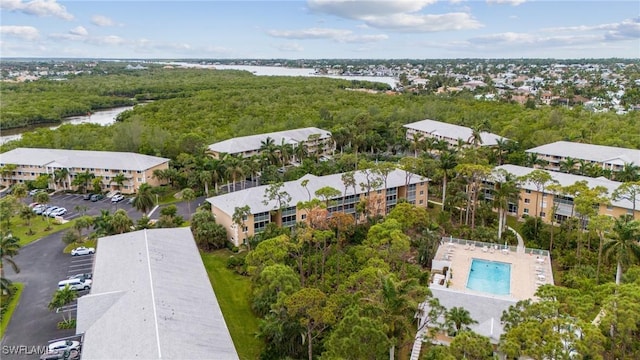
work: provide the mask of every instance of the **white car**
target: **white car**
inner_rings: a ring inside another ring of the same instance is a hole
[[[123,200],[124,198],[124,196],[120,194],[116,194],[118,195],[114,195],[111,199],[111,202],[114,203],[116,203]]]
[[[51,217],[61,216],[67,213],[67,209],[62,207],[51,212],[49,215]]]
[[[72,250],[71,251],[71,255],[74,256],[87,255],[96,253],[95,252],[95,248],[79,247]]]
[[[74,350],[79,351],[80,347],[80,342],[76,341],[66,340],[61,340],[63,341],[58,341],[51,343],[48,345],[48,349],[50,352],[59,351]]]

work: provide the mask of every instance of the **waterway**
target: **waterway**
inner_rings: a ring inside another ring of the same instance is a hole
[[[296,68],[272,66],[231,65],[222,65],[218,64],[214,65],[207,65],[183,62],[170,62],[165,64],[176,66],[196,68],[208,68],[222,70],[241,70],[248,71],[258,76],[294,76],[313,77],[318,76],[338,79],[351,80],[357,80],[384,83],[394,88],[396,87],[398,81],[396,78],[388,76],[359,76],[355,75],[351,76],[335,75],[316,74],[314,69],[308,68]]]
[[[96,111],[90,115],[80,116],[75,116],[63,119],[62,124],[51,126],[46,125],[24,128],[3,130],[0,139],[0,145],[10,141],[20,139],[23,133],[34,130],[40,127],[47,127],[50,129],[55,129],[64,124],[71,124],[75,125],[79,124],[88,123],[98,124],[104,126],[112,124],[116,121],[117,116],[124,111],[132,109],[134,106],[126,106],[124,107],[120,107]]]

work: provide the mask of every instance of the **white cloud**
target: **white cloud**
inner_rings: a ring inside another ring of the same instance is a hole
[[[101,27],[114,26],[115,24],[112,19],[109,18],[105,16],[99,15],[94,15],[91,20],[92,24],[96,25]]]
[[[56,0],[33,0],[28,2],[24,2],[21,0],[2,0],[0,3],[0,9],[1,9],[13,12],[21,12],[25,14],[41,17],[51,16],[60,18],[66,20],[73,20],[74,18],[72,14],[68,13],[65,7],[57,3]]]
[[[546,28],[542,31],[555,33],[562,32],[574,32],[578,33],[591,32],[601,32],[606,40],[612,40],[633,39],[640,38],[640,17],[630,19],[626,19],[618,23],[613,23],[593,25],[586,25],[563,27]]]
[[[403,14],[396,14],[385,17],[371,17],[364,19],[371,27],[382,28],[406,32],[433,32],[455,30],[475,29],[484,26],[469,14],[462,12],[456,13],[451,13],[436,15],[429,14],[425,15]]]
[[[88,31],[82,26],[78,26],[75,28],[70,30],[69,32],[70,34],[83,37],[88,35]]]
[[[487,0],[487,3],[492,4],[506,4],[514,6],[517,6],[521,4],[526,2],[528,0]]]
[[[124,39],[115,35],[108,35],[106,36],[93,37],[86,40],[90,43],[96,45],[115,46],[124,45],[128,42]]]
[[[273,37],[291,39],[296,39],[300,40],[307,39],[329,39],[337,42],[346,43],[366,43],[382,41],[388,39],[388,36],[384,34],[370,35],[356,35],[350,30],[323,28],[308,28],[310,29],[294,30],[271,30],[267,31],[267,34]]]
[[[297,43],[286,43],[284,44],[279,44],[275,46],[278,50],[285,52],[300,52],[305,51],[303,47]]]
[[[311,10],[325,13],[341,17],[353,19],[360,19],[364,16],[384,16],[388,14],[409,13],[416,12],[427,6],[436,2],[438,0],[414,0],[374,1],[348,0],[308,0],[307,4]]]
[[[378,1],[338,0],[308,0],[308,6],[312,11],[325,13],[348,19],[363,21],[369,27],[388,29],[405,32],[429,32],[470,29],[474,29],[484,26],[479,22],[466,12],[459,12],[440,14],[425,14],[420,12],[427,6],[436,2],[438,0],[412,0]]]
[[[22,39],[31,41],[39,39],[39,34],[38,30],[34,27],[30,26],[0,26],[0,34],[10,36],[16,37]]]

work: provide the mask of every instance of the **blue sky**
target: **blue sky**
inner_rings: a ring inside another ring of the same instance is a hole
[[[300,59],[337,58],[393,59],[474,58],[606,58],[613,57],[640,58],[640,3],[636,0],[610,1],[482,0],[422,0],[364,1],[358,0],[254,1],[127,1],[0,0],[0,53],[2,57],[172,58],[277,58]]]

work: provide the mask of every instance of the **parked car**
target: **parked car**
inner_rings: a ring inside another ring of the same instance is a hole
[[[83,196],[83,200],[90,200],[91,198],[94,194],[92,193],[88,193]]]
[[[61,360],[66,359],[70,360],[79,359],[79,351],[74,349],[67,351],[55,350],[57,351],[49,351],[45,353],[40,356],[40,360]]]
[[[124,198],[124,196],[120,194],[116,194],[118,195],[114,195],[111,199],[112,204],[113,203],[117,203],[123,200]]]
[[[95,248],[80,247],[74,248],[76,249],[71,250],[71,255],[74,256],[87,255],[96,253],[95,252]]]
[[[33,189],[29,191],[29,196],[34,196],[38,193],[42,191],[46,191],[43,189]]]
[[[92,279],[92,273],[78,273],[80,274],[76,274],[69,277],[68,279],[80,279],[84,280],[88,279]]]
[[[53,206],[45,210],[42,214],[42,215],[49,216],[50,216],[51,212],[55,211],[56,210],[60,208],[56,206]]]
[[[92,202],[96,202],[103,199],[104,197],[104,195],[100,194],[93,194],[90,199]]]
[[[88,290],[91,288],[92,280],[88,279],[82,279],[76,278],[74,279],[69,279],[63,280],[58,282],[58,290],[62,290],[68,287],[72,290],[78,291],[83,290]]]
[[[31,210],[37,214],[41,214],[47,207],[47,205],[41,204],[34,206]]]
[[[49,344],[48,346],[48,350],[54,352],[52,351],[57,351],[74,350],[79,351],[80,349],[80,342],[76,341],[67,340],[63,340],[61,341],[57,341]]]
[[[32,203],[31,203],[27,206],[30,206],[28,207],[32,209],[41,204],[38,204],[40,203],[34,202]]]
[[[67,213],[67,209],[62,207],[59,208],[53,211],[48,215],[51,217],[62,216]]]

